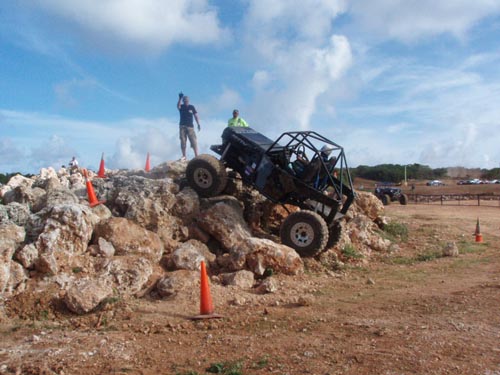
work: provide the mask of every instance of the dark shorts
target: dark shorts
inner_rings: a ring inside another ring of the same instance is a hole
[[[186,146],[186,140],[189,139],[191,147],[193,148],[197,147],[197,139],[194,127],[182,126],[180,126],[179,129],[180,140],[181,144],[181,148],[185,148]]]

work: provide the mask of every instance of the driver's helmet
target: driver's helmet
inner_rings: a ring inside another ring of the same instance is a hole
[[[333,150],[334,149],[333,146],[329,145],[325,145],[320,149],[321,153],[325,156],[329,156]]]

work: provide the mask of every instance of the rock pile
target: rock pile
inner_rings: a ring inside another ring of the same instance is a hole
[[[187,163],[168,161],[147,173],[143,171],[109,171],[107,179],[98,179],[91,171],[90,176],[97,196],[107,203],[93,208],[88,207],[85,180],[80,173],[69,174],[67,170],[42,169],[39,175],[29,178],[17,175],[0,188],[0,292],[1,301],[18,294],[56,284],[62,289],[60,296],[70,311],[81,314],[91,311],[109,297],[139,296],[146,291],[154,291],[158,297],[170,297],[197,283],[200,262],[205,261],[211,273],[222,284],[248,289],[260,285],[255,292],[273,290],[271,281],[264,278],[270,272],[294,275],[304,272],[304,262],[294,250],[278,243],[275,231],[286,212],[280,207],[274,207],[257,193],[234,183],[230,184],[231,194],[203,200],[192,190],[184,185],[182,177]],[[384,207],[372,194],[360,193],[342,225],[340,239],[336,245],[317,258],[325,264],[339,260],[340,250],[346,246],[353,246],[367,258],[371,251],[385,251],[391,243],[381,238],[377,230]]]

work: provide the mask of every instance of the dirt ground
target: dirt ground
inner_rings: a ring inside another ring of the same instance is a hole
[[[69,314],[57,302],[58,290],[7,301],[6,314],[0,325],[0,374],[168,374],[191,375],[211,373],[230,374],[358,374],[459,374],[500,375],[500,208],[410,205],[404,206],[394,204],[386,207],[386,215],[395,222],[407,224],[410,236],[392,254],[374,254],[369,262],[363,260],[348,264],[343,270],[326,271],[312,261],[307,262],[307,273],[297,277],[278,276],[279,289],[276,293],[263,295],[211,283],[211,289],[216,311],[225,318],[214,320],[192,321],[187,318],[198,313],[198,290],[166,300],[149,298],[110,301],[101,311],[80,317]],[[456,242],[460,250],[459,257],[439,257],[443,246],[450,241]],[[484,243],[475,244],[473,233],[479,216]]]

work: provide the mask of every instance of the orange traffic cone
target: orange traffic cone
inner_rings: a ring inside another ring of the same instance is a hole
[[[145,167],[145,171],[148,172],[149,172],[151,168],[150,163],[150,155],[148,151],[147,156]]]
[[[90,207],[93,207],[103,203],[105,203],[105,201],[98,201],[93,187],[91,182],[88,177],[88,173],[86,169],[83,169],[83,173],[85,178],[88,196],[89,203]]]
[[[194,319],[203,319],[222,318],[222,316],[214,313],[214,309],[209,286],[209,282],[206,270],[205,262],[203,260],[201,263],[201,275],[200,298],[200,314],[191,318]]]
[[[97,177],[98,176],[100,178],[106,178],[105,173],[104,152],[103,154],[102,152],[101,162],[100,160],[100,165],[98,173]]]
[[[475,235],[475,242],[481,243],[482,241],[483,243],[483,238],[481,232],[480,234],[480,230],[479,217],[477,220],[476,227],[474,235]]]

